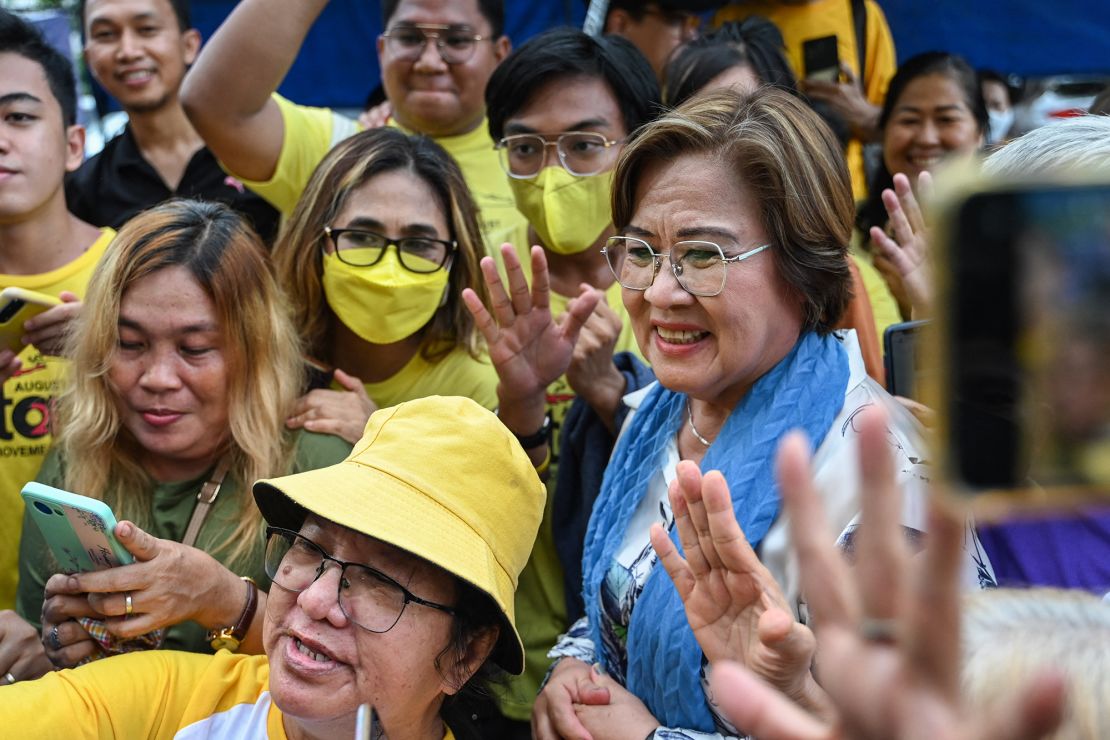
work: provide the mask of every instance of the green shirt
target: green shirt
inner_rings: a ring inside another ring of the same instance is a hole
[[[16,612],[40,630],[45,583],[59,568],[37,525],[29,520],[30,513],[25,511],[19,555],[19,582],[16,600]],[[157,484],[152,495],[153,511],[148,532],[157,538],[181,541],[196,504],[196,495],[212,472],[187,481]],[[236,526],[241,496],[251,494],[236,480],[230,477],[224,481],[217,498],[206,518],[195,545],[227,566],[228,548],[213,553],[219,545],[227,543]],[[301,472],[339,463],[349,454],[351,446],[340,437],[303,432],[296,439],[292,472]],[[212,652],[205,635],[207,630],[196,622],[189,621],[167,628],[164,648],[196,652]],[[263,544],[260,536],[253,551],[228,569],[254,579],[264,591],[269,589],[269,581],[263,569]],[[64,463],[56,447],[48,453],[36,480],[51,487],[64,488]]]

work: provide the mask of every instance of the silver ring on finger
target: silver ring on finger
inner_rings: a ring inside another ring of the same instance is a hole
[[[132,596],[130,592],[125,592],[125,617],[130,617],[133,613],[133,601]]]
[[[17,682],[17,680],[13,674],[9,671],[4,674],[1,680],[3,681],[3,685],[8,685],[13,684]]]
[[[52,649],[56,651],[60,650],[62,646],[60,642],[58,625],[55,625],[52,629],[48,638]]]

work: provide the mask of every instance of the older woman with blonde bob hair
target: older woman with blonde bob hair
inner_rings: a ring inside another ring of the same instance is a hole
[[[496,407],[496,376],[486,357],[482,340],[460,297],[464,287],[486,294],[477,263],[485,253],[478,224],[476,206],[456,162],[433,140],[385,128],[360,133],[335,146],[318,166],[275,246],[274,257],[279,281],[292,301],[296,329],[309,355],[331,375],[332,389],[323,384],[302,397],[288,425],[342,436],[353,443],[359,436],[374,409],[429,395],[468,396],[488,408]]]
[[[247,488],[256,479],[325,465],[342,459],[350,448],[339,438],[286,431],[283,424],[305,379],[297,341],[261,242],[242,218],[222,205],[174,200],[135,217],[120,232],[91,280],[86,300],[71,337],[71,373],[57,408],[57,440],[38,477],[40,482],[106,501],[121,521],[114,532],[137,562],[105,571],[50,577],[58,568],[28,510],[24,520],[17,611],[33,625],[41,618],[46,654],[56,665],[70,666],[101,653],[126,649],[128,639],[144,634],[144,646],[164,645],[199,652],[210,648],[206,631],[230,633],[248,651],[259,649],[260,626],[251,619],[268,585],[262,565],[263,523]],[[213,498],[210,505],[197,503],[202,489]]]
[[[533,727],[536,737],[695,737],[736,734],[714,707],[703,686],[703,664],[721,656],[749,655],[751,668],[815,707],[821,695],[808,672],[814,642],[807,628],[791,620],[760,619],[766,613],[798,615],[798,589],[772,468],[775,449],[787,431],[801,427],[818,446],[816,465],[827,507],[844,530],[857,510],[853,446],[857,444],[855,415],[875,403],[889,407],[891,441],[906,484],[910,486],[920,441],[916,424],[865,372],[854,333],[832,334],[851,294],[847,250],[853,215],[848,173],[834,135],[806,105],[782,90],[763,88],[745,97],[729,90],[693,100],[640,129],[626,147],[614,172],[613,217],[618,233],[604,247],[641,349],[659,382],[624,399],[631,410],[609,464],[584,544],[583,576],[586,613],[549,655],[557,660],[534,708]],[[742,613],[723,612],[712,594],[692,601],[698,635],[688,624],[682,597],[696,580],[680,578],[677,591],[652,549],[649,533],[656,524],[661,547],[678,533],[675,521],[705,524],[706,509],[733,508],[750,545],[737,575],[721,586],[749,589]],[[491,284],[494,306],[511,305],[494,317],[477,312],[505,386],[522,373],[508,346],[528,346],[534,327],[545,325],[545,282],[533,255],[535,282],[530,294],[509,269],[510,286]],[[539,372],[562,372],[575,338],[578,316],[563,322]],[[720,470],[706,478],[710,493],[689,506],[679,489],[700,487],[701,471]],[[577,310],[591,309],[584,295]]]

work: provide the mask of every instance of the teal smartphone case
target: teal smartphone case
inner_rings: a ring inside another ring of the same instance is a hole
[[[104,502],[34,482],[28,482],[22,490],[21,494],[31,518],[38,526],[63,572],[79,572],[99,570],[133,562],[133,558],[112,533],[117,522],[112,510]]]

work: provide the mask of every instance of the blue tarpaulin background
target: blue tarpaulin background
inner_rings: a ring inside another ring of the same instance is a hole
[[[963,54],[975,67],[991,67],[1005,73],[1033,76],[1067,73],[1110,73],[1110,3],[1105,0],[1014,0],[979,2],[972,0],[881,0],[901,60],[926,50],[947,50]],[[302,103],[358,108],[380,81],[375,42],[381,28],[380,0],[333,0],[311,31],[300,56],[280,89],[285,96]],[[506,0],[506,31],[517,45],[546,28],[570,22],[580,26],[585,14],[586,0]],[[207,39],[235,5],[234,0],[192,0],[194,23]]]

